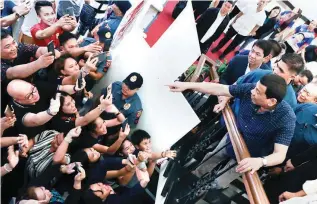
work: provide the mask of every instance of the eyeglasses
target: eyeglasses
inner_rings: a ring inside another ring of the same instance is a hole
[[[35,86],[33,86],[32,91],[24,97],[26,98],[24,99],[31,100],[32,99],[35,93],[37,93],[37,90]]]

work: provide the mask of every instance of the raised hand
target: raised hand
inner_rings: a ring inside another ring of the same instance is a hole
[[[123,140],[129,135],[130,131],[130,127],[128,123],[127,123],[123,132],[122,126],[120,130],[119,137],[122,141]]]
[[[9,128],[9,127],[13,127],[16,120],[16,119],[15,115],[14,117],[2,117],[1,120],[1,130],[3,131]]]
[[[58,94],[57,92],[56,97],[54,100],[53,97],[50,101],[50,104],[49,111],[52,115],[56,115],[59,111],[60,107],[60,98],[61,94],[59,92]]]
[[[90,44],[84,47],[85,52],[98,53],[100,53],[102,51],[102,47],[99,45],[99,41],[96,42],[91,44]]]
[[[82,85],[83,86],[79,87],[78,81],[77,79],[76,84],[74,88],[74,89],[76,92],[80,91],[84,89],[86,85],[86,82],[84,78],[82,78]]]
[[[40,66],[43,68],[45,68],[52,64],[54,61],[54,57],[51,52],[47,52],[49,53],[46,53],[40,56],[36,61],[39,65]]]
[[[84,69],[86,72],[92,71],[93,69],[93,71],[97,70],[96,66],[98,62],[98,58],[97,57],[93,57],[93,53],[92,55],[91,53],[85,64]]]
[[[79,127],[74,128],[70,130],[66,136],[67,137],[71,137],[72,138],[76,137],[80,137],[79,136],[81,133],[82,129],[79,125]]]
[[[18,164],[19,160],[19,151],[14,151],[14,149],[13,145],[12,145],[8,147],[8,155],[7,159],[11,168],[13,169]]]

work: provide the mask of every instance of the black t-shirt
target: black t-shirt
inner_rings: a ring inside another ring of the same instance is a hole
[[[6,72],[9,68],[13,67],[18,65],[27,64],[35,60],[36,60],[36,54],[37,50],[39,47],[34,45],[30,45],[24,44],[19,43],[18,46],[17,52],[17,57],[16,59],[12,61],[1,59],[1,111],[2,109],[1,113],[2,117],[6,106],[10,100],[10,97],[7,92],[7,85],[11,81],[7,79]],[[30,80],[24,79],[25,80],[29,81]]]
[[[49,123],[49,126],[48,124],[49,129],[56,130],[56,131],[64,133],[64,136],[72,129],[76,127],[75,124],[76,118],[76,114],[66,114],[62,112],[59,112],[56,116],[55,115]]]
[[[11,99],[10,104],[13,107],[17,120],[15,124],[15,127],[20,134],[25,134],[29,137],[27,138],[31,138],[35,137],[38,133],[40,133],[47,129],[46,128],[46,124],[42,125],[43,126],[32,127],[28,127],[24,126],[23,121],[22,123],[24,116],[28,113],[32,113],[36,114],[40,112],[44,111],[48,109],[50,105],[50,99],[54,97],[57,91],[57,85],[52,84],[45,82],[41,82],[39,81],[34,84],[37,88],[40,96],[40,100],[34,105],[26,105],[20,104],[12,100]]]
[[[313,45],[308,45],[310,46],[306,47],[305,52],[305,59],[307,63],[309,62],[316,61],[317,61],[317,46]]]
[[[71,144],[70,144],[68,149],[68,153],[72,155],[73,154],[77,152],[79,150],[92,147],[93,146],[99,142],[98,138],[94,138],[88,131],[83,130],[83,131],[79,137],[75,139],[74,138]]]

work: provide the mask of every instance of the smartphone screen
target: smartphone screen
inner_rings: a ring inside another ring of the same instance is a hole
[[[53,40],[52,42],[51,40],[47,46],[48,52],[51,52],[54,57],[55,55],[54,44]]]
[[[68,14],[70,16],[75,16],[74,12],[74,8],[72,7],[68,7],[66,10],[66,16]]]
[[[77,80],[78,80],[78,86],[81,87],[82,87],[83,80],[82,73],[81,71],[80,74]]]

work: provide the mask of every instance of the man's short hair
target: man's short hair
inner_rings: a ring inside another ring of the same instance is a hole
[[[309,70],[303,70],[300,74],[300,76],[304,76],[307,77],[308,81],[309,84],[313,79],[314,78],[312,72]]]
[[[11,36],[10,32],[6,29],[2,28],[1,29],[1,40],[8,37],[9,36]]]
[[[301,56],[297,54],[293,53],[287,53],[283,55],[282,54],[281,60],[285,63],[286,63],[290,71],[295,72],[297,74],[298,74],[304,70],[304,62]]]
[[[265,75],[265,76],[261,78],[260,83],[267,88],[265,93],[267,98],[270,99],[270,98],[274,98],[278,101],[276,102],[279,103],[282,101],[286,94],[287,89],[287,85],[284,79],[281,77],[277,75],[273,74],[268,74],[270,75]]]
[[[272,48],[271,44],[268,41],[264,40],[258,40],[254,43],[253,47],[256,46],[262,49],[264,54],[264,57],[268,56],[271,52]]]
[[[40,0],[41,1],[37,1],[35,4],[35,10],[37,14],[38,16],[39,14],[40,10],[43,6],[44,7],[48,6],[53,7],[52,3],[50,1],[46,1]]]
[[[229,4],[234,5],[234,2],[231,0],[227,0],[226,2],[231,3]]]
[[[58,38],[61,46],[64,46],[67,41],[74,38],[77,39],[75,35],[74,34],[70,32],[64,31]]]
[[[270,39],[267,41],[271,44],[271,48],[272,58],[279,56],[282,51],[282,47],[281,47],[280,43],[275,40],[271,39]]]
[[[142,141],[146,139],[150,139],[152,137],[144,130],[139,129],[135,131],[134,131],[131,136],[131,142],[135,145],[139,145]]]

